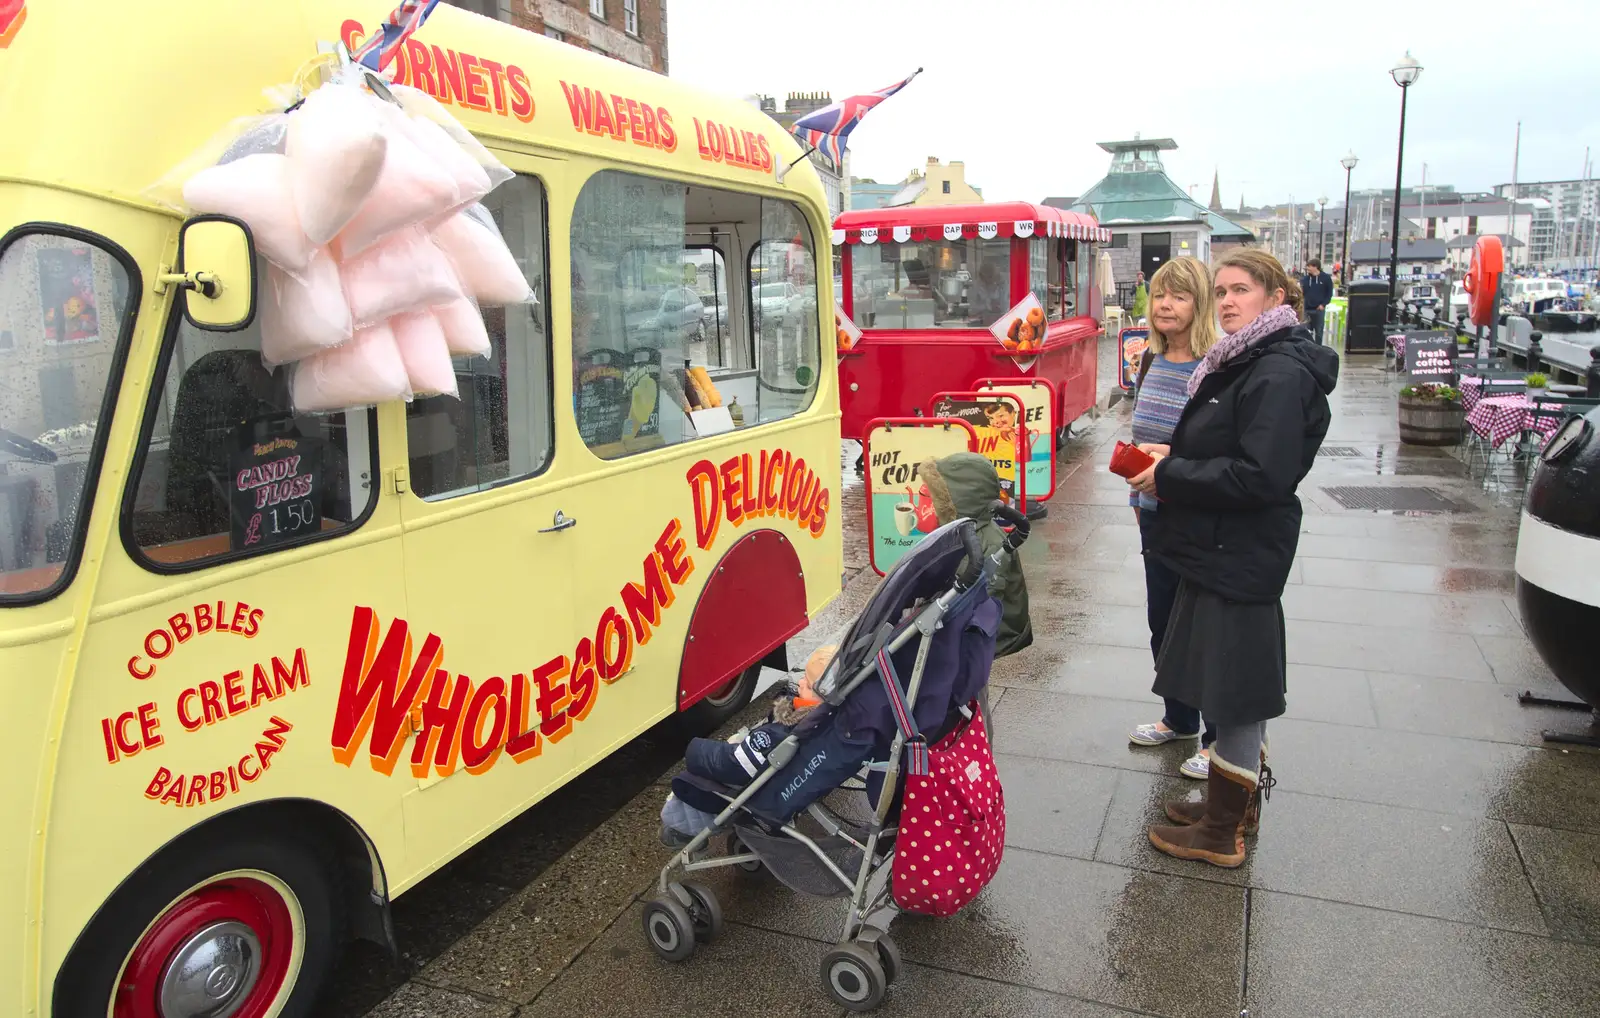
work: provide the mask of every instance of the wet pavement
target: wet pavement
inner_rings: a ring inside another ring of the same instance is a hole
[[[1143,834],[1166,798],[1200,792],[1176,770],[1192,747],[1134,748],[1125,737],[1134,723],[1157,720],[1136,528],[1123,483],[1105,470],[1111,442],[1127,433],[1125,404],[1085,423],[1062,459],[1059,490],[1024,552],[1037,644],[994,667],[991,706],[1008,811],[1008,848],[998,877],[973,905],[951,919],[897,918],[892,933],[909,963],[881,1015],[1106,1016],[1131,1013],[1168,1016],[1600,1015],[1600,754],[1543,745],[1540,730],[1581,728],[1584,714],[1517,705],[1520,690],[1569,699],[1522,636],[1513,591],[1519,481],[1502,469],[1486,485],[1447,452],[1398,445],[1393,377],[1372,356],[1346,362],[1324,455],[1301,488],[1306,520],[1284,604],[1288,631],[1288,714],[1269,726],[1276,785],[1247,865],[1233,872],[1158,855]],[[370,955],[345,964],[337,1015],[387,1018],[682,1014],[838,1015],[818,985],[819,960],[835,939],[843,903],[800,897],[762,875],[712,871],[727,923],[722,938],[679,966],[660,961],[644,943],[639,915],[668,852],[656,843],[657,814],[681,741],[652,732],[394,904],[406,958],[397,969]],[[800,639],[808,651],[854,614],[875,584],[858,525],[847,536],[847,563],[856,571],[843,596]],[[1450,512],[1348,510],[1329,492],[1358,487],[1432,490]],[[847,525],[863,519],[861,489],[850,485],[842,502]]]

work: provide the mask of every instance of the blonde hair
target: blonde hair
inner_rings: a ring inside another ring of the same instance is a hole
[[[1195,358],[1203,358],[1219,339],[1216,317],[1214,292],[1211,277],[1203,263],[1193,257],[1179,257],[1168,261],[1159,267],[1148,284],[1149,308],[1153,308],[1158,297],[1169,292],[1188,295],[1194,303],[1194,318],[1190,334],[1190,350]],[[1155,354],[1166,354],[1168,344],[1167,337],[1152,324],[1150,328],[1149,347]]]
[[[1289,276],[1279,260],[1269,252],[1258,248],[1238,248],[1228,253],[1216,262],[1213,269],[1213,275],[1225,267],[1237,267],[1245,272],[1269,293],[1281,289],[1284,293],[1284,303],[1292,306],[1303,322],[1305,318],[1303,293],[1297,281]]]

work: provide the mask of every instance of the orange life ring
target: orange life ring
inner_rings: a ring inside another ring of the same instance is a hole
[[[1475,325],[1488,326],[1494,323],[1497,317],[1496,299],[1498,294],[1499,279],[1504,267],[1504,255],[1500,239],[1495,236],[1483,236],[1477,240],[1469,269],[1463,283],[1469,297],[1470,318]]]

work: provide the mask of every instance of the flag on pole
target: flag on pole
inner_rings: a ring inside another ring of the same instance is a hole
[[[795,122],[792,131],[809,145],[823,152],[838,166],[842,166],[844,149],[850,134],[866,113],[910,83],[923,69],[919,68],[913,74],[894,84],[874,92],[849,97],[806,115]]]
[[[352,55],[353,61],[375,71],[380,71],[392,61],[402,45],[426,20],[440,0],[403,0]]]

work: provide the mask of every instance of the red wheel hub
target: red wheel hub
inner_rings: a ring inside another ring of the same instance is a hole
[[[258,879],[228,877],[198,889],[171,906],[144,935],[129,956],[116,990],[114,1018],[187,1018],[211,1012],[235,996],[228,1018],[262,1018],[278,996],[290,968],[294,943],[294,926],[288,905],[279,891]],[[245,944],[246,966],[225,948]],[[194,1006],[172,1005],[175,998],[196,1002]]]

